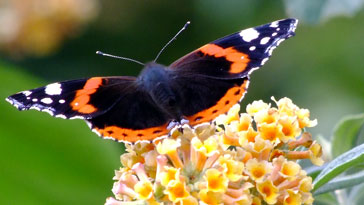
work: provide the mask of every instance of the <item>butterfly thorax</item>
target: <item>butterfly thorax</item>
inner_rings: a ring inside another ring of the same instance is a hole
[[[171,85],[173,78],[173,72],[165,66],[151,62],[146,65],[137,80],[138,85],[147,91],[153,100],[162,110],[166,112],[170,115],[172,119],[180,118],[180,114],[178,106],[178,100],[177,91],[172,89]]]

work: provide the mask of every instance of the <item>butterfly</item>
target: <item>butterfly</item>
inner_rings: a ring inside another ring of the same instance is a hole
[[[96,77],[52,83],[43,87],[25,91],[9,96],[6,100],[18,109],[23,110],[35,109],[41,111],[47,112],[53,116],[66,119],[84,119],[91,129],[101,137],[132,143],[145,140],[150,141],[167,134],[171,124],[176,123],[187,122],[192,126],[205,122],[211,122],[219,115],[225,113],[234,105],[242,100],[247,90],[249,83],[249,75],[266,63],[275,48],[284,40],[294,35],[298,20],[294,19],[283,19],[259,26],[242,30],[209,43],[188,54],[167,66],[158,64],[154,61],[146,64],[138,77],[125,76],[107,77]]]

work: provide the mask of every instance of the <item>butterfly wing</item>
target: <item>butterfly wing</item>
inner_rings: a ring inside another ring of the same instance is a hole
[[[225,113],[234,105],[241,101],[248,87],[249,81],[248,77],[233,79],[221,79],[207,78],[203,76],[199,76],[177,75],[173,81],[173,85],[174,89],[178,89],[181,96],[180,108],[182,113],[189,121],[189,125],[196,125],[200,123],[211,121],[221,114]]]
[[[271,55],[273,50],[284,40],[294,35],[294,31],[297,24],[297,19],[285,19],[253,28],[246,29],[214,41],[188,54],[170,65],[172,73],[174,73],[173,82],[174,89],[178,90],[181,95],[181,107],[183,115],[188,119],[191,125],[210,121],[214,119],[219,115],[227,112],[232,106],[241,101],[245,94],[249,83],[249,74],[263,65]]]
[[[74,119],[76,118],[85,119],[97,116],[106,112],[120,99],[119,92],[113,92],[116,90],[122,90],[126,88],[136,80],[132,77],[115,78],[113,77],[106,78],[100,77],[94,77],[94,78],[74,80],[55,83],[50,84],[46,86],[21,92],[8,97],[6,100],[20,110],[24,110],[35,109],[41,111],[47,112],[53,116],[69,119]]]
[[[273,50],[284,40],[294,35],[294,33],[298,20],[294,19],[286,19],[243,30],[219,39],[205,45],[181,58],[170,65],[170,68],[180,72],[198,74],[216,78],[237,78],[247,76],[252,71],[259,68],[268,60],[271,55]]]
[[[87,120],[91,129],[102,137],[114,139],[118,141],[129,142],[133,142],[145,140],[150,141],[160,136],[168,133],[167,126],[170,119],[154,102],[150,95],[144,89],[139,89],[137,85],[134,84],[129,90],[129,92],[123,93],[122,99],[117,102],[109,111],[102,115],[97,116]]]
[[[34,109],[47,112],[53,116],[68,119],[74,119],[78,118],[86,120],[91,129],[103,137],[112,138],[119,141],[125,141],[134,142],[138,140],[150,140],[167,133],[166,126],[168,120],[166,116],[152,100],[148,93],[138,88],[134,77],[93,77],[95,78],[75,80],[55,83],[35,89],[21,92],[8,97],[7,100],[20,110]]]

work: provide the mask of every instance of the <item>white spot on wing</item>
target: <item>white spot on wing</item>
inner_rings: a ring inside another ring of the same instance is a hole
[[[33,106],[34,107],[30,107],[29,109],[33,109],[38,111],[42,111],[41,110],[39,107]]]
[[[32,92],[30,91],[23,91],[22,94],[25,94],[23,95],[28,96],[32,94]]]
[[[242,101],[246,94],[250,83],[250,82],[249,80],[246,84],[245,91],[242,96],[239,100],[239,103]],[[255,68],[258,69],[258,67]]]
[[[41,102],[46,104],[50,104],[54,101],[50,98],[44,98],[40,100],[42,101]]]
[[[84,117],[80,116],[75,116],[68,119],[74,120],[72,119],[84,119]]]
[[[254,71],[260,68],[258,67],[255,67],[251,68],[252,69],[248,72],[248,76],[249,75]],[[249,84],[249,81],[248,82]]]
[[[33,98],[32,100],[33,102],[37,102],[39,100],[37,98]]]
[[[65,100],[64,99],[60,99],[59,102],[61,104],[65,103]]]
[[[54,117],[58,118],[67,119],[65,115],[59,114]]]
[[[4,99],[11,104],[13,104],[13,100],[12,102],[9,98]]]
[[[269,42],[270,38],[271,37],[265,37],[261,39],[260,44],[263,45]]]
[[[277,46],[272,46],[268,51],[268,55],[271,56],[273,51],[276,47]]]
[[[259,32],[253,28],[248,28],[250,29],[246,29],[240,32],[240,36],[242,37],[244,41],[249,42],[259,37]]]
[[[253,51],[257,48],[255,46],[251,46],[249,49],[251,51]]]
[[[47,109],[44,109],[40,111],[45,112],[46,112],[53,116],[54,114],[51,110]]]
[[[282,42],[286,39],[281,39],[277,41],[277,46],[279,46],[281,42]]]
[[[270,25],[270,27],[274,28],[278,27],[278,21],[274,21],[276,22],[272,22]]]
[[[97,134],[97,135],[101,137],[101,134],[95,129],[91,129],[92,131],[93,132]],[[105,139],[113,139],[115,138],[109,137],[105,137]]]
[[[276,36],[277,34],[275,31],[273,34],[272,32],[272,37]]]
[[[268,58],[264,58],[261,63],[261,65],[264,65],[268,60]]]
[[[61,86],[61,84],[59,83],[52,83],[54,84],[50,84],[45,87],[45,93],[49,95],[60,95],[62,91]]]

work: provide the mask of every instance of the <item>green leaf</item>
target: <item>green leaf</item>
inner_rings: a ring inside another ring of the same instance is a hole
[[[339,189],[342,189],[354,186],[360,184],[364,182],[364,171],[361,171],[361,172],[354,174],[340,177],[331,181],[326,184],[322,186],[314,192],[314,195],[318,195],[329,192]]]
[[[361,129],[364,125],[364,114],[360,114],[358,115],[354,115],[348,116],[344,118],[336,125],[333,137],[332,138],[332,153],[333,157],[336,157],[345,152],[358,145],[359,138],[359,134]]]
[[[322,194],[318,196],[315,196],[314,204],[317,205],[337,205],[339,204],[334,194],[330,193],[325,193],[327,194]]]
[[[349,168],[359,164],[363,162],[364,160],[364,144],[362,144],[339,156],[335,159],[326,165],[326,166],[323,170],[316,178],[313,183],[314,185],[314,191],[316,190],[328,182],[335,177]]]

